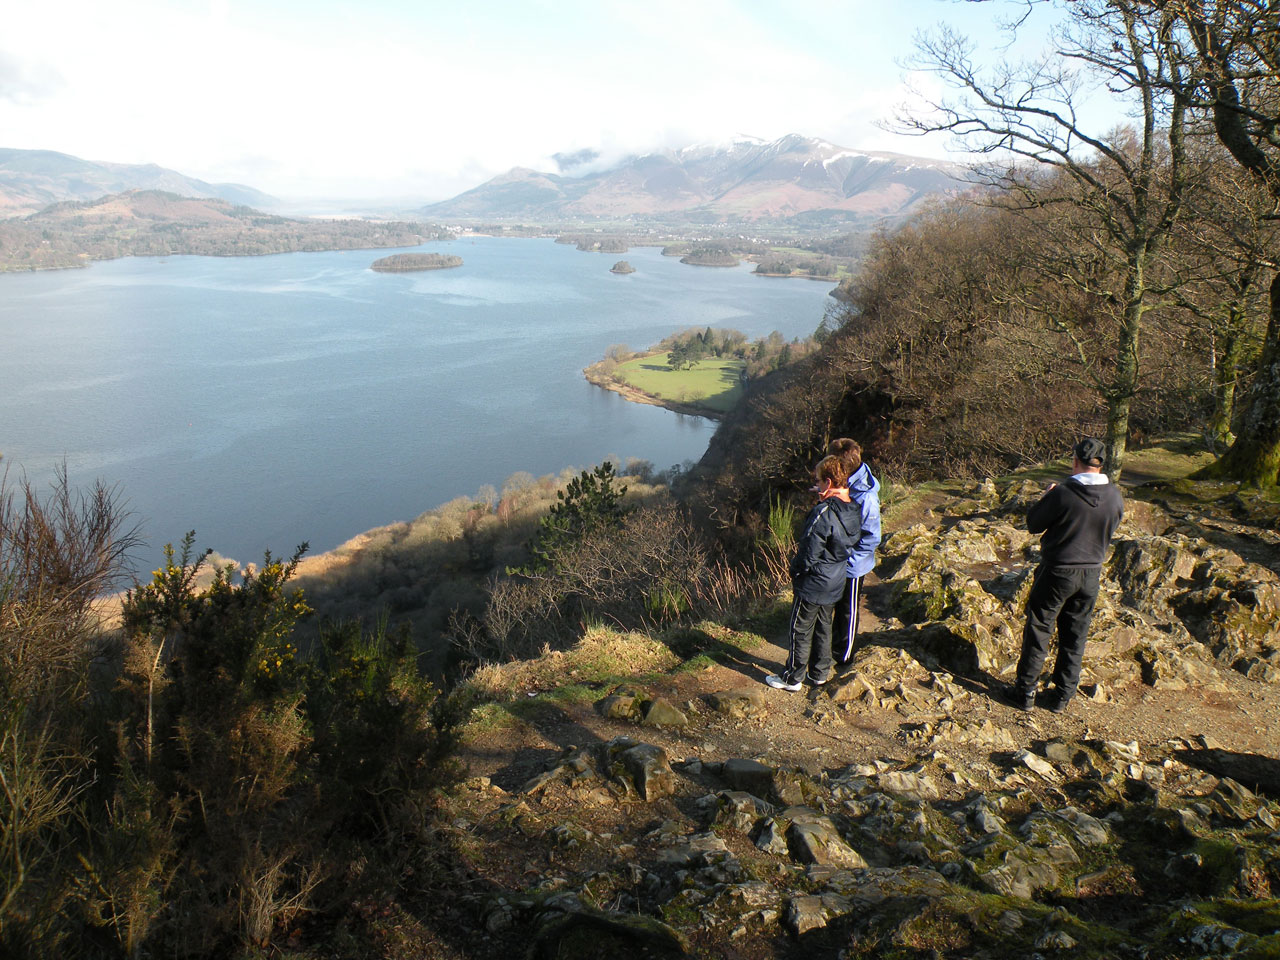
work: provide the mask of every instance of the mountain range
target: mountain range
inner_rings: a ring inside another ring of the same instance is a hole
[[[630,157],[612,167],[579,175],[543,172],[517,167],[451,199],[423,207],[414,213],[432,219],[514,218],[538,221],[635,217],[680,218],[695,221],[805,219],[819,221],[857,221],[904,216],[928,196],[962,190],[965,168],[958,164],[891,153],[854,150],[816,139],[791,135],[771,142],[747,137],[724,145],[703,145]]]
[[[262,208],[278,206],[278,200],[249,186],[225,183],[212,184],[156,165],[89,161],[55,151],[0,148],[0,218],[26,216],[60,201],[93,201],[106,195],[135,190],[157,190],[185,197],[218,198],[234,204]]]

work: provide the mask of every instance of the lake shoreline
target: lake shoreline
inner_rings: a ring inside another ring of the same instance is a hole
[[[658,406],[681,414],[700,417],[714,421],[722,420],[726,414],[707,407],[685,402],[669,400],[655,396],[617,379],[610,374],[604,373],[598,369],[602,361],[583,369],[584,378],[593,385],[618,394],[630,402]]]

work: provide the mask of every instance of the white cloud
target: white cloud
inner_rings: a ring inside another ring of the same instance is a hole
[[[279,0],[216,0],[202,5],[168,0],[66,1],[58,4],[20,4],[6,30],[5,44],[25,51],[26,99],[9,92],[10,60],[0,58],[0,124],[11,146],[56,149],[91,159],[159,163],[205,179],[241,181],[279,195],[377,196],[420,192],[425,200],[448,196],[518,164],[554,171],[553,154],[591,148],[606,162],[633,153],[733,137],[744,132],[771,139],[794,131],[854,147],[916,152],[921,142],[891,137],[873,125],[905,96],[892,57],[906,53],[919,10],[942,11],[928,0],[911,0],[898,28],[874,27],[883,11],[861,0],[825,0],[799,13],[732,0],[651,0],[643,4],[558,0],[554,3],[478,1],[469,5]]]

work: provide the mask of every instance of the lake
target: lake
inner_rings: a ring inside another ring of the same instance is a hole
[[[584,253],[549,240],[464,238],[417,248],[290,254],[249,258],[166,257],[101,261],[84,270],[0,275],[0,466],[43,483],[64,460],[74,484],[101,479],[116,486],[148,544],[136,559],[143,572],[156,565],[163,546],[195,528],[198,544],[243,562],[310,542],[312,553],[330,549],[364,530],[404,519],[522,471],[538,475],[591,466],[609,457],[645,459],[660,469],[700,458],[716,423],[636,403],[586,383],[580,371],[617,342],[639,350],[684,327],[733,327],[755,338],[776,329],[789,338],[812,334],[829,303],[830,284],[754,277],[749,268],[695,268],[661,256],[658,248],[634,248],[624,256],[637,270],[623,277],[608,272],[619,254]],[[407,274],[374,273],[368,266],[378,257],[416,249],[457,254],[462,268]]]

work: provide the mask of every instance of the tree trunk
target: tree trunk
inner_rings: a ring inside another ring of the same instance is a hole
[[[1230,447],[1235,438],[1232,429],[1235,412],[1236,388],[1239,375],[1239,362],[1243,338],[1241,334],[1245,321],[1244,313],[1239,304],[1233,304],[1229,321],[1219,340],[1219,335],[1214,332],[1213,399],[1213,408],[1209,425],[1209,436],[1216,453]]]
[[[1119,482],[1126,453],[1132,397],[1136,394],[1139,376],[1139,342],[1144,306],[1145,286],[1143,264],[1140,260],[1131,266],[1126,284],[1127,304],[1117,340],[1112,380],[1104,394],[1107,407],[1107,457],[1103,468],[1112,482]]]
[[[1270,315],[1259,366],[1249,392],[1248,405],[1235,441],[1224,456],[1196,476],[1236,479],[1247,485],[1259,487],[1274,487],[1280,480],[1280,272],[1270,284]]]
[[[1104,463],[1104,470],[1112,482],[1119,482],[1127,449],[1127,438],[1131,399],[1126,397],[1109,397],[1107,401],[1107,430],[1105,441],[1107,448],[1107,457]]]

